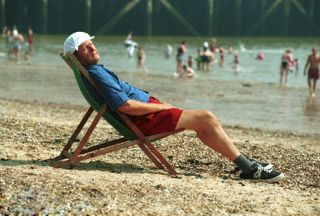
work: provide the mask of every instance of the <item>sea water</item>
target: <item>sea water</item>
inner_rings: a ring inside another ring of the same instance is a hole
[[[211,72],[199,71],[197,74],[198,78],[203,79],[250,81],[268,83],[272,83],[279,82],[279,69],[281,61],[281,56],[284,51],[289,48],[293,51],[294,57],[298,59],[299,63],[299,69],[297,73],[295,69],[289,76],[289,84],[296,86],[305,86],[306,82],[305,77],[301,76],[307,57],[311,52],[311,47],[320,45],[320,40],[313,38],[292,38],[288,39],[280,38],[217,38],[217,44],[225,49],[225,62],[224,67],[220,67],[217,63],[213,65]],[[178,45],[182,40],[186,40],[188,45],[188,51],[184,57],[191,55],[195,59],[197,55],[196,49],[202,48],[204,41],[210,41],[211,38],[187,37],[137,37],[133,39],[143,46],[146,54],[146,58],[145,65],[150,73],[171,76],[176,72],[176,61],[175,56]],[[94,41],[101,54],[101,61],[109,67],[116,70],[121,70],[129,72],[136,72],[136,60],[135,56],[131,58],[128,57],[124,42],[125,37],[117,37],[97,36]],[[61,64],[61,58],[56,54],[63,50],[63,42],[66,36],[36,36],[34,44],[34,52],[31,63],[41,63],[45,62],[55,64]],[[237,74],[232,68],[232,63],[235,53],[239,53],[240,63],[240,69]],[[173,46],[173,51],[172,56],[168,59],[165,58],[166,45]],[[265,58],[262,62],[255,59],[259,52],[264,52]],[[229,54],[227,48],[232,47],[233,53]],[[216,52],[216,59],[219,60],[219,54]]]

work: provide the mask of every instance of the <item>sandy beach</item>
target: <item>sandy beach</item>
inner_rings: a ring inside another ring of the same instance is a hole
[[[239,126],[224,126],[227,132],[241,152],[262,161],[272,161],[275,167],[283,172],[286,177],[284,181],[274,184],[239,180],[238,175],[233,172],[234,165],[202,144],[193,132],[186,131],[154,143],[180,174],[178,178],[173,178],[163,171],[157,169],[138,147],[132,147],[66,168],[57,169],[46,165],[41,161],[58,156],[58,155],[87,109],[86,103],[66,103],[50,98],[50,94],[42,100],[36,100],[26,94],[24,99],[13,94],[10,100],[10,88],[1,86],[3,92],[0,97],[0,214],[43,215],[209,215],[320,215],[320,158],[319,135],[296,133],[273,130],[248,128]],[[91,144],[118,137],[118,133],[102,120],[90,139]],[[80,94],[75,87],[65,94]],[[14,66],[13,74],[20,72],[17,68],[25,66]],[[38,74],[42,66],[38,66]]]

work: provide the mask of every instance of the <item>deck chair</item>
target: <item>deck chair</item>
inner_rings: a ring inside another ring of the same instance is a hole
[[[120,149],[129,147],[137,144],[143,151],[153,162],[159,169],[163,169],[169,172],[172,176],[176,177],[177,173],[174,169],[151,142],[182,131],[183,129],[176,130],[172,132],[167,132],[145,136],[139,129],[130,119],[127,115],[118,111],[115,113],[108,112],[108,108],[105,102],[102,106],[93,98],[84,82],[85,78],[99,92],[98,86],[90,76],[88,72],[76,58],[73,54],[69,53],[66,54],[62,53],[60,55],[63,59],[71,68],[73,72],[80,90],[90,106],[89,108],[60,154],[57,158],[52,159],[51,166],[58,168],[73,164],[83,160],[89,159],[111,152],[116,151]],[[120,133],[121,137],[115,140],[105,142],[85,148],[91,135],[101,118],[103,118]],[[91,115],[95,110],[97,113],[83,137],[77,146],[73,146],[75,150],[71,150],[72,145],[75,144],[76,139]]]

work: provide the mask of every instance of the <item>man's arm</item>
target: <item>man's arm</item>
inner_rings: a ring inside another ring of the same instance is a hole
[[[118,110],[129,115],[135,116],[144,115],[161,111],[170,109],[175,107],[169,104],[165,103],[158,104],[154,103],[147,103],[129,99],[128,101],[118,108]]]

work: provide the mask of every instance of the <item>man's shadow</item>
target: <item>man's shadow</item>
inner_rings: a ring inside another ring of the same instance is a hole
[[[0,166],[17,166],[32,165],[42,167],[50,167],[53,169],[76,170],[89,171],[98,171],[116,173],[130,173],[153,174],[159,174],[167,176],[169,175],[166,171],[158,169],[157,167],[150,167],[142,166],[138,166],[133,164],[119,163],[108,163],[100,160],[88,162],[82,162],[84,163],[79,162],[75,164],[69,165],[59,168],[55,168],[50,166],[50,159],[46,160],[22,160],[4,159],[0,159]],[[184,168],[176,167],[180,169],[176,178],[180,179],[180,176],[193,176],[197,178],[203,178],[201,171],[199,172],[195,171],[191,171]]]
[[[72,170],[83,170],[87,171],[92,170],[105,171],[115,173],[153,173],[151,174],[160,173],[159,169],[153,168],[147,167],[149,168],[143,167],[141,167],[136,165],[123,163],[109,163],[97,160],[97,161],[86,162],[82,163],[78,163],[70,165],[65,166],[59,169]],[[51,163],[49,158],[49,160],[20,160],[4,159],[0,159],[0,166],[17,166],[32,165],[45,167],[46,166],[50,167]],[[57,168],[52,167],[53,169],[57,169]]]

